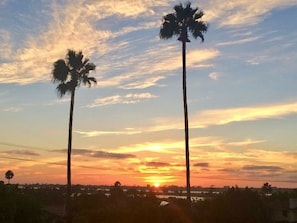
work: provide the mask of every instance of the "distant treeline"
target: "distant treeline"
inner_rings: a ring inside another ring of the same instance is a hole
[[[191,211],[187,209],[186,199],[167,198],[165,202],[157,197],[153,187],[140,194],[136,188],[128,190],[124,189],[120,186],[109,187],[109,194],[107,197],[104,190],[96,190],[90,193],[83,189],[74,186],[74,192],[72,198],[72,203],[73,223],[171,223],[244,223],[248,222],[259,223],[269,223],[273,222],[271,205],[277,200],[286,200],[292,197],[297,197],[296,191],[292,190],[285,192],[277,192],[267,195],[249,188],[244,188],[232,187],[220,193],[215,193],[207,199],[201,201],[193,202]],[[0,184],[0,223],[42,223],[63,222],[64,208],[64,203],[66,195],[66,188],[44,187],[39,188],[35,187],[20,188],[15,185],[10,185]]]

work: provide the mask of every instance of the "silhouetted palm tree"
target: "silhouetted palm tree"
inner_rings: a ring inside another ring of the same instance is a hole
[[[10,181],[14,176],[14,175],[13,171],[9,170],[5,173],[5,177],[8,181],[8,185],[10,182]]]
[[[184,116],[185,138],[185,146],[186,168],[186,177],[187,195],[187,199],[190,206],[191,202],[190,181],[190,172],[189,149],[189,144],[188,121],[187,98],[186,75],[186,42],[191,42],[188,38],[189,31],[195,39],[200,38],[203,43],[204,39],[203,33],[207,32],[207,24],[200,20],[204,14],[201,10],[191,8],[191,3],[189,2],[184,5],[180,4],[174,6],[174,12],[166,15],[163,18],[163,22],[160,31],[159,35],[161,39],[168,39],[174,36],[178,36],[178,40],[182,42],[182,53],[183,75],[182,77],[183,81],[183,94]]]
[[[89,77],[89,72],[95,69],[96,66],[92,63],[88,61],[90,60],[84,57],[81,51],[77,52],[69,49],[65,60],[61,59],[57,60],[53,65],[54,65],[52,72],[53,78],[53,82],[58,82],[57,90],[61,98],[67,93],[71,93],[70,110],[69,122],[68,141],[67,164],[67,196],[66,207],[67,223],[71,222],[70,206],[71,186],[71,161],[72,139],[72,132],[73,114],[75,94],[76,87],[80,86],[81,84],[91,86],[94,82],[96,85],[96,79],[93,77]]]

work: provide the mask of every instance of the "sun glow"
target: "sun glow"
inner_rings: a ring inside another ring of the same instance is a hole
[[[154,187],[157,188],[159,188],[160,184],[158,183],[154,183]]]

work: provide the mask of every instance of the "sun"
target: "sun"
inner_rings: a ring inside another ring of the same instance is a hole
[[[154,187],[157,188],[161,187],[160,186],[160,184],[158,183],[154,183]]]

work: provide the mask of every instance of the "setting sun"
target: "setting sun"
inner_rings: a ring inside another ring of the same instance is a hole
[[[154,183],[154,187],[158,188],[160,185],[159,183]]]

